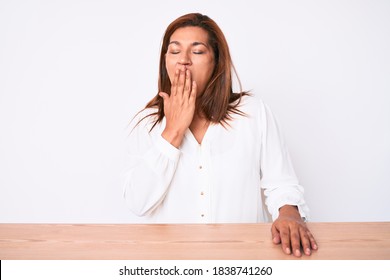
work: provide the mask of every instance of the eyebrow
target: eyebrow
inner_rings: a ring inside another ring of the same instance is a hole
[[[205,43],[201,42],[196,42],[198,41],[194,42],[190,45],[195,46],[202,45],[206,47],[206,48],[208,47]],[[171,45],[169,44],[181,45],[181,43],[177,41],[172,41],[168,44]]]

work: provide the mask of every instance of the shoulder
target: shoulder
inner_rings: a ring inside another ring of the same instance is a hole
[[[238,109],[251,118],[256,117],[258,117],[262,115],[266,112],[268,107],[264,102],[261,97],[254,95],[245,95],[244,97],[243,95],[238,106]]]

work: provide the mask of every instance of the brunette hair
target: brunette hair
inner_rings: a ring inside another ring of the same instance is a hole
[[[208,33],[208,42],[214,53],[215,67],[211,77],[203,93],[197,97],[197,112],[201,112],[207,120],[213,123],[219,123],[225,126],[232,118],[232,114],[246,115],[238,109],[239,104],[243,95],[249,95],[249,92],[243,92],[241,88],[241,84],[234,67],[230,54],[228,45],[225,36],[217,24],[207,16],[199,13],[191,13],[182,16],[173,21],[167,28],[164,35],[161,48],[159,69],[158,92],[165,92],[170,94],[171,88],[171,82],[167,73],[165,56],[167,52],[171,35],[179,28],[191,26],[200,27]],[[157,111],[146,116],[143,119],[150,116],[156,117],[153,125],[151,129],[164,118],[164,105],[163,98],[157,94],[155,97],[147,103],[145,109],[150,108],[157,108]],[[232,82],[232,71],[236,75],[240,88],[240,93],[233,93]]]

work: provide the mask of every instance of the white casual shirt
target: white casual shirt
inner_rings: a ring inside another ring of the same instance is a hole
[[[263,204],[261,188],[264,188],[265,202],[274,221],[278,216],[279,208],[287,204],[297,206],[302,217],[307,219],[308,209],[303,197],[303,188],[299,185],[278,125],[270,110],[258,97],[243,97],[239,109],[248,116],[232,115],[233,119],[226,128],[219,124],[212,124],[208,127],[201,144],[197,142],[190,130],[186,131],[185,136],[179,149],[173,146],[161,136],[166,124],[165,118],[149,132],[153,122],[153,117],[148,117],[136,125],[141,118],[157,109],[145,109],[133,122],[134,128],[129,136],[128,166],[125,171],[124,196],[129,207],[136,215],[148,217],[146,221],[160,223],[244,223],[267,222],[267,217]]]

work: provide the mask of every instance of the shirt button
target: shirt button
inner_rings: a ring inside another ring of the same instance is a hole
[[[204,194],[204,192],[202,192],[199,194],[203,196]]]
[[[201,214],[201,217],[204,217],[204,214]]]
[[[201,164],[199,167],[199,169],[202,169],[203,168]]]

